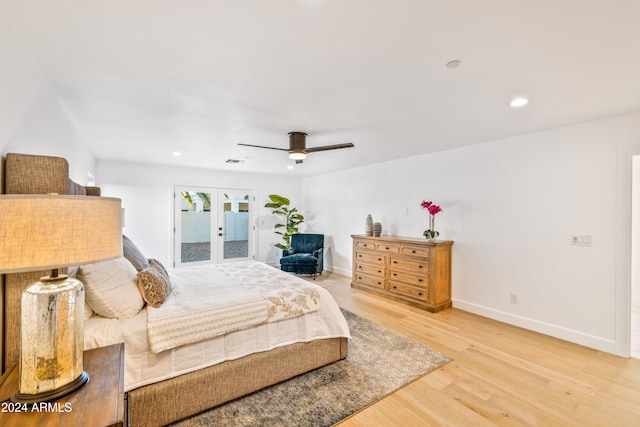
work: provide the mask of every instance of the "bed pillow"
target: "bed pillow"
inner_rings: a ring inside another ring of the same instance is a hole
[[[117,259],[81,266],[75,275],[85,285],[85,301],[96,314],[108,318],[126,318],[135,316],[143,307],[144,303],[137,286],[137,271],[127,259],[123,257]]]
[[[92,317],[94,313],[90,306],[88,304],[86,300],[84,302],[84,319],[85,321]]]
[[[149,267],[149,263],[146,258],[138,248],[127,236],[123,235],[123,255],[135,268],[139,272]]]
[[[94,313],[90,306],[88,304],[86,300],[86,296],[85,294],[84,303],[84,319],[85,321],[89,319]],[[67,273],[68,277],[71,278],[77,279],[76,275],[79,267],[75,266],[68,268]]]
[[[163,265],[158,261],[154,259],[149,259],[149,267],[139,272],[138,273],[138,289],[144,300],[151,306],[157,308],[162,305],[171,291],[171,283],[167,272]]]

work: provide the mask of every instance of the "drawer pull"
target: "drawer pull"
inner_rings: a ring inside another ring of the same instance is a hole
[[[424,294],[421,292],[419,292],[418,295],[421,296]]]
[[[393,273],[393,276],[397,276],[397,274],[395,273]]]
[[[382,283],[380,282],[378,282],[378,285],[382,285]]]
[[[412,250],[412,253],[414,254],[417,252],[414,250]]]
[[[418,279],[419,282],[422,282],[424,280],[422,279]]]
[[[396,287],[394,284],[393,289],[397,289],[397,285]]]
[[[420,268],[423,268],[423,266],[421,265],[417,266]]]
[[[378,273],[382,273],[382,271],[380,270],[378,270]]]
[[[394,264],[397,264],[397,261],[393,261]]]
[[[382,259],[380,258],[378,258],[378,261],[382,261]]]
[[[385,247],[386,250],[389,250],[389,247]]]

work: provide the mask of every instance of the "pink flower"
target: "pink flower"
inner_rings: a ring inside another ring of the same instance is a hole
[[[431,204],[428,208],[428,210],[431,215],[435,215],[440,212],[442,211],[441,207],[437,205],[433,204]]]
[[[437,205],[430,201],[424,201],[420,204],[423,209],[427,209],[428,211],[431,215],[435,215],[440,212],[442,211],[441,207]]]

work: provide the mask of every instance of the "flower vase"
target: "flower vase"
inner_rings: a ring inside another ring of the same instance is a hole
[[[373,236],[376,237],[380,237],[382,231],[382,227],[381,223],[377,222],[376,221],[373,225]]]
[[[435,230],[435,217],[434,215],[430,215],[430,227],[428,230],[424,231],[423,235],[426,237],[427,241],[435,241],[439,235],[439,232]]]
[[[427,241],[436,241],[438,236],[439,236],[439,232],[434,230],[427,230],[422,234],[426,237]]]
[[[366,219],[365,224],[365,235],[368,236],[372,236],[373,234],[373,220],[371,215],[369,214]]]

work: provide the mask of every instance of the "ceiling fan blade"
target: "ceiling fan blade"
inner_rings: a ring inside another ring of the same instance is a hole
[[[336,149],[349,148],[354,147],[354,144],[350,143],[342,143],[344,144],[339,144],[324,146],[307,148],[304,150],[308,153],[322,151],[332,150]]]
[[[284,151],[289,151],[289,149],[287,148],[280,148],[265,146],[254,145],[248,144],[238,143],[238,145],[243,146],[253,147],[257,148],[261,148],[277,150]]]

